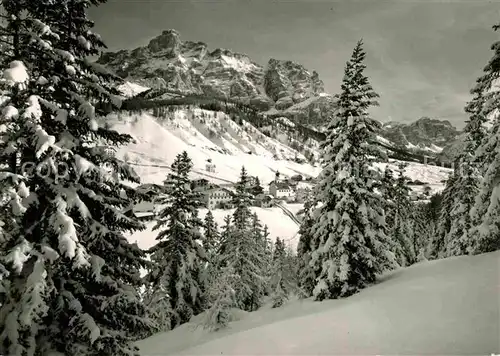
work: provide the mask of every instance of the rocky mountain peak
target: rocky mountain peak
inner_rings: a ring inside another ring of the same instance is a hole
[[[460,131],[455,128],[448,120],[433,119],[428,117],[422,117],[414,122],[407,124],[396,122],[388,122],[383,124],[383,137],[403,147],[415,149],[430,149],[431,151],[438,152],[455,140],[460,135]]]
[[[182,44],[179,32],[173,29],[163,30],[162,34],[152,39],[149,43],[147,47],[150,51],[154,53],[162,51],[165,51],[165,55],[170,55],[171,59],[180,53],[180,49]]]
[[[312,74],[302,65],[289,60],[279,60],[273,58],[269,60],[264,80],[264,85],[266,92],[270,98],[276,102],[276,109],[286,109],[294,104],[299,103],[311,97],[317,96],[324,91],[324,84],[319,78],[318,73],[314,72]]]
[[[270,59],[266,67],[252,61],[249,56],[226,49],[220,48],[210,51],[204,42],[181,41],[179,32],[170,28],[152,39],[148,45],[131,50],[104,53],[97,62],[103,64],[124,79],[154,89],[179,93],[231,98],[254,105],[264,112],[272,108],[280,111],[293,107],[294,114],[301,111],[307,117],[313,112],[311,107],[313,103],[315,112],[327,113],[331,105],[325,106],[326,100],[316,100],[324,90],[324,85],[317,72],[310,72],[302,65],[289,60]],[[300,107],[296,105],[304,103]]]

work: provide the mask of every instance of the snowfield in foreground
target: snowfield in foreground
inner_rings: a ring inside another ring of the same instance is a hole
[[[379,283],[347,299],[318,302],[308,300],[291,302],[278,310],[265,308],[253,313],[238,313],[238,320],[231,323],[229,329],[211,334],[196,325],[196,319],[172,331],[154,336],[138,342],[142,356],[161,355],[377,355],[489,355],[500,352],[500,301],[499,297],[500,265],[500,251],[472,257],[468,256],[423,263],[395,271],[383,277]]]

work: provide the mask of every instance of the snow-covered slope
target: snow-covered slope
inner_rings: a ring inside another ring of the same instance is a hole
[[[135,142],[119,149],[117,155],[126,159],[132,164],[144,183],[152,183],[161,184],[169,172],[176,155],[186,150],[193,161],[194,166],[192,174],[192,178],[203,178],[223,186],[237,182],[242,165],[246,168],[249,174],[258,177],[265,189],[278,171],[282,178],[300,174],[306,177],[316,177],[321,169],[306,163],[300,164],[292,160],[303,155],[283,143],[289,139],[283,134],[277,134],[275,139],[268,137],[246,122],[240,126],[223,113],[191,108],[168,113],[167,118],[159,119],[147,113],[127,115],[121,114],[112,114],[104,121],[120,132],[127,133],[134,138]],[[254,208],[262,222],[268,225],[271,239],[278,237],[286,239],[293,248],[297,245],[298,225],[278,207],[268,209]],[[417,180],[426,183],[430,188],[432,194],[445,188],[442,182],[446,178],[451,170],[434,166],[412,163],[406,169],[406,175],[413,181]],[[138,242],[141,247],[148,248],[153,244],[156,234],[151,231],[152,225],[147,230],[134,234],[130,239]],[[229,210],[214,210],[214,216],[221,226],[224,217],[232,212]],[[207,171],[207,159],[211,159],[216,171]],[[300,209],[300,205],[289,204],[290,209],[295,215]],[[414,186],[414,190],[421,194],[424,186]],[[391,161],[391,169],[396,170],[397,161]],[[383,169],[385,163],[378,166]]]
[[[500,353],[500,326],[499,279],[500,251],[472,257],[461,257],[423,263],[393,272],[383,277],[380,283],[346,299],[318,302],[309,300],[292,302],[279,309],[263,308],[257,312],[236,314],[238,320],[232,322],[227,330],[210,333],[196,325],[197,316],[191,322],[169,332],[160,334],[138,342],[142,356],[155,355],[488,355]]]
[[[301,154],[275,139],[266,136],[254,127],[245,122],[240,126],[223,113],[194,109],[175,111],[168,119],[158,119],[149,114],[133,115],[124,115],[114,114],[106,118],[106,122],[120,132],[127,133],[134,137],[136,142],[118,150],[118,156],[125,157],[135,166],[144,183],[162,183],[176,155],[186,150],[193,161],[194,167],[193,177],[203,177],[220,184],[237,181],[242,165],[246,168],[250,175],[257,176],[263,184],[268,184],[274,177],[278,170],[283,177],[301,174],[306,177],[315,177],[320,169],[309,164],[301,164],[291,161],[296,157],[305,159]],[[206,167],[207,159],[211,159],[215,167],[215,172],[207,172]]]

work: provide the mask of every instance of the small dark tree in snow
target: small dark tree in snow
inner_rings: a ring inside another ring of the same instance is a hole
[[[191,317],[203,311],[204,305],[204,297],[202,281],[202,263],[207,259],[202,243],[202,236],[201,229],[204,225],[198,215],[198,210],[201,206],[200,194],[192,191],[188,176],[193,163],[185,151],[177,156],[172,166],[172,172],[165,181],[165,185],[170,192],[168,196],[159,199],[159,204],[166,206],[159,214],[157,223],[153,230],[162,229],[157,237],[158,243],[150,249],[151,259],[156,265],[147,277],[147,281],[152,284],[152,288],[163,295],[167,292],[171,304],[172,316],[171,324],[173,328],[190,320]]]
[[[313,295],[318,300],[348,296],[375,281],[376,274],[394,266],[394,255],[388,250],[389,242],[385,232],[385,223],[382,197],[373,191],[380,186],[381,174],[372,167],[373,161],[385,159],[381,150],[371,143],[380,127],[378,123],[370,118],[367,111],[369,107],[376,104],[376,95],[363,72],[365,55],[360,40],[354,50],[351,60],[347,62],[336,113],[329,124],[327,137],[321,146],[322,152],[323,170],[318,179],[318,200],[322,203],[312,229],[313,237],[319,241],[319,247],[313,251],[311,263],[318,271]]]
[[[427,259],[429,252],[429,246],[433,235],[434,229],[432,229],[433,222],[428,218],[427,209],[427,205],[424,203],[418,202],[420,203],[413,203],[411,221],[411,228],[413,232],[413,242],[414,250],[417,255],[416,260],[419,262]]]
[[[216,251],[220,242],[220,234],[218,230],[218,226],[211,211],[209,210],[206,215],[204,221],[204,234],[203,245],[207,254],[208,262],[212,263],[216,254]]]
[[[1,4],[9,11],[7,18],[18,23],[23,18],[23,37],[13,36],[19,47],[12,54],[16,57],[4,71],[2,83],[9,88],[1,95],[7,98],[2,105],[2,118],[16,118],[17,122],[9,127],[9,144],[2,148],[2,162],[8,154],[3,148],[17,153],[1,176],[23,173],[26,191],[13,197],[23,208],[18,228],[10,230],[11,236],[2,248],[0,258],[8,273],[2,280],[3,303],[0,308],[0,353],[8,355],[44,355],[48,354],[121,356],[138,354],[131,340],[144,335],[152,328],[137,292],[141,282],[139,271],[145,264],[144,254],[137,245],[130,244],[123,235],[144,228],[136,219],[124,216],[120,211],[128,205],[135,192],[122,181],[139,182],[137,175],[116,158],[110,148],[131,142],[131,137],[99,126],[95,116],[104,114],[96,103],[119,104],[115,92],[109,84],[109,76],[86,59],[99,53],[103,43],[90,31],[91,23],[86,16],[87,1],[74,0],[76,7],[71,13],[76,25],[63,30],[56,26],[52,29],[46,23],[51,25],[69,15],[65,1],[5,1]],[[19,168],[28,165],[33,169],[48,168],[42,171],[22,172]]]
[[[274,308],[282,306],[286,300],[288,296],[288,292],[286,282],[286,253],[284,241],[277,237],[275,245],[273,256],[273,274],[271,282],[272,288],[272,307]]]
[[[312,296],[313,291],[315,284],[315,272],[310,263],[312,251],[316,250],[318,246],[314,242],[318,241],[313,239],[311,230],[314,221],[312,217],[312,201],[309,200],[304,203],[304,207],[302,211],[303,219],[298,232],[300,236],[297,248],[298,268],[298,286],[302,297],[308,297]]]
[[[459,170],[454,170],[449,177],[446,183],[445,189],[443,190],[441,203],[439,209],[439,217],[436,232],[432,239],[430,251],[430,257],[434,259],[446,257],[446,240],[451,228],[451,220],[450,211],[452,210],[455,203],[455,198],[453,189],[458,179]]]

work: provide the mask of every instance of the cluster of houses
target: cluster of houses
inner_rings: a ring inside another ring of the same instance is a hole
[[[312,191],[313,183],[312,179],[303,180],[303,176],[297,175],[290,178],[281,179],[279,173],[276,173],[275,179],[268,184],[268,189],[263,188],[261,193],[256,194],[252,194],[252,205],[265,208],[273,206],[278,201],[284,201],[289,202],[302,203],[308,198]],[[191,181],[191,189],[201,193],[203,205],[210,210],[217,209],[228,209],[233,208],[232,203],[235,192],[235,184],[219,185],[213,183],[203,178]],[[164,194],[162,187],[154,184],[146,184],[139,187],[143,192],[147,193],[150,198],[135,205],[133,210],[136,215],[141,215],[154,214],[155,208],[155,197]],[[248,187],[250,192],[258,183],[258,177],[249,177]]]
[[[303,181],[300,175],[285,179],[280,179],[277,172],[275,179],[268,184],[268,189],[263,188],[263,192],[253,196],[252,202],[254,206],[265,207],[270,207],[278,200],[290,202],[303,203],[312,192],[312,181]],[[218,209],[216,208],[227,209],[232,208],[232,199],[235,192],[235,188],[234,184],[222,185],[217,185],[205,179],[194,180],[192,189],[202,193],[204,206],[210,209]],[[256,185],[258,180],[257,177],[249,177],[248,187],[250,188]]]

